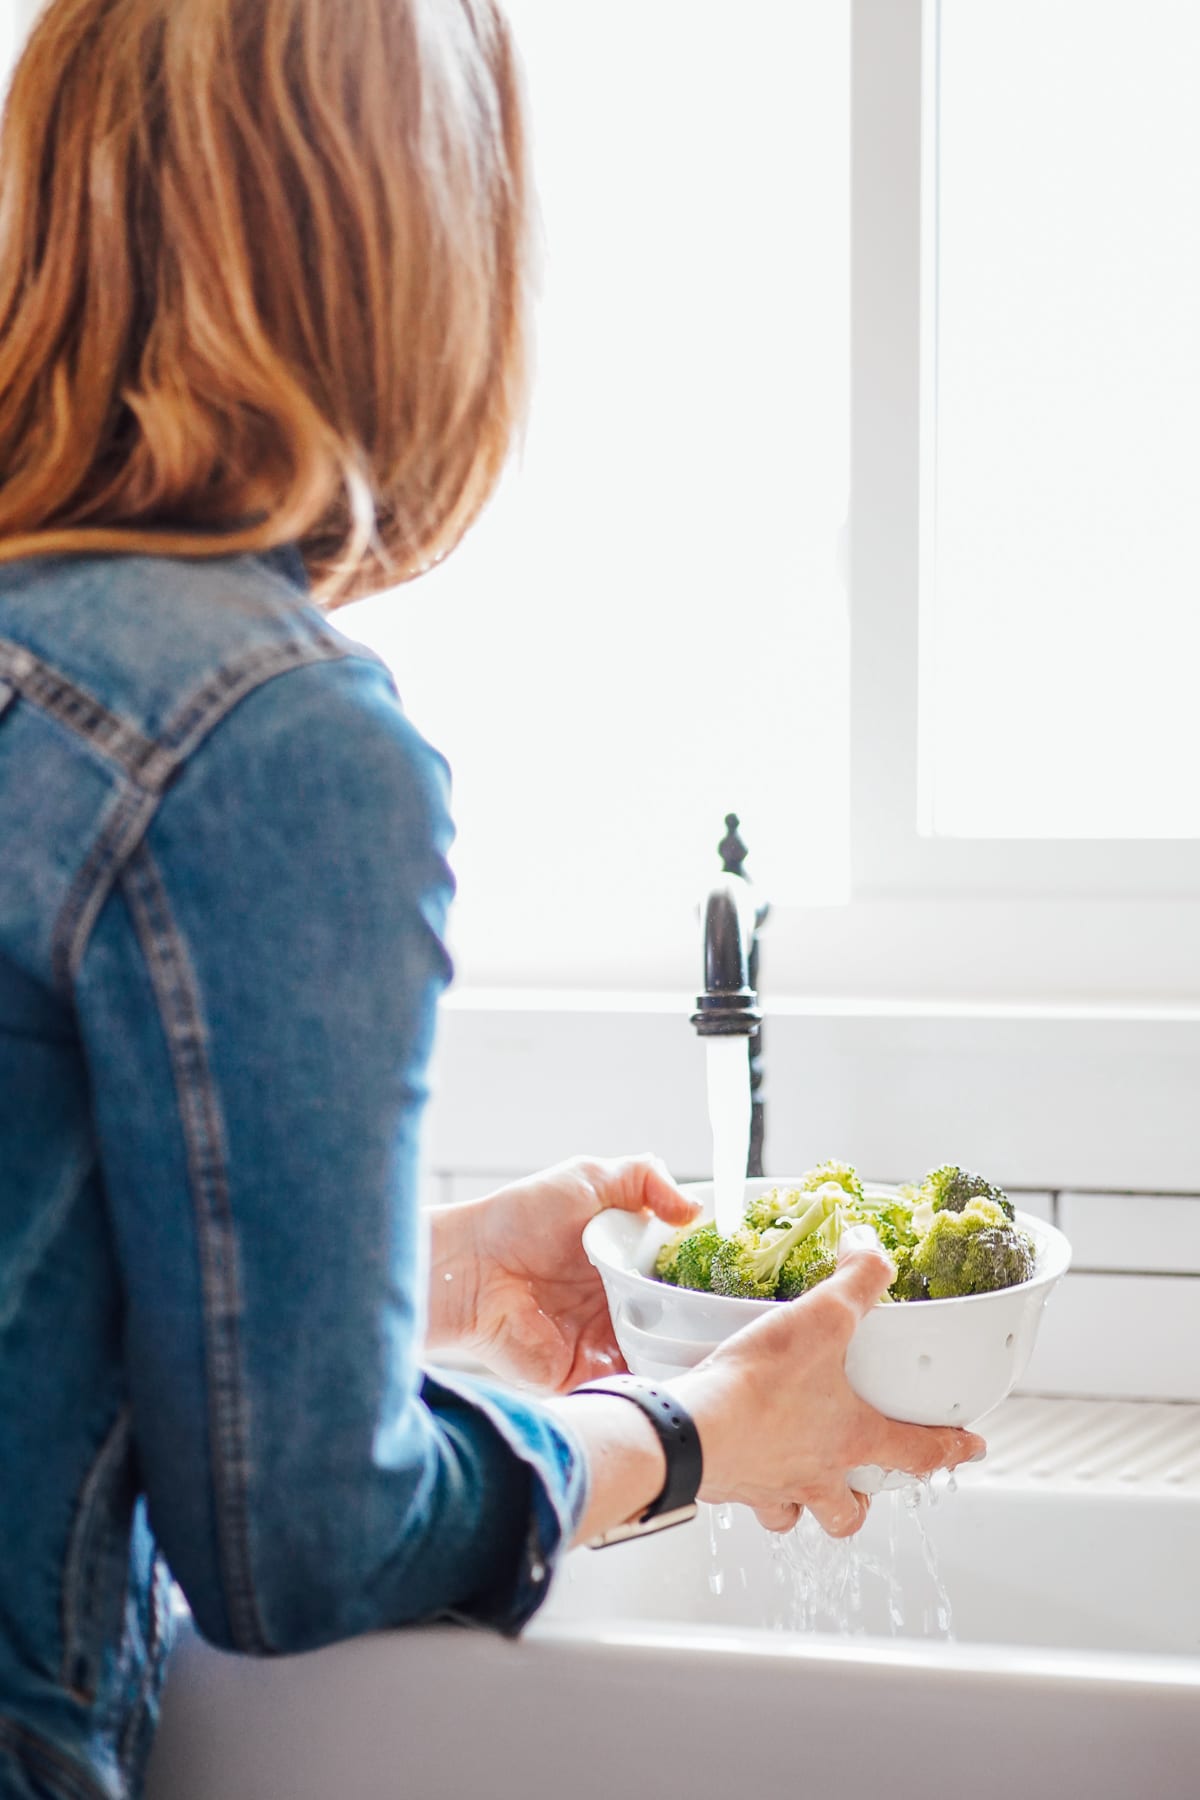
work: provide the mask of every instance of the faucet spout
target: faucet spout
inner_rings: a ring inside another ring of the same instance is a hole
[[[691,1021],[700,1036],[736,1035],[751,1036],[761,1024],[758,996],[750,981],[750,965],[757,922],[757,908],[746,880],[738,874],[726,873],[717,879],[705,900],[703,920],[704,992],[700,994]]]

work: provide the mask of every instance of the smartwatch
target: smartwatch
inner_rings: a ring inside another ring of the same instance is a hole
[[[696,1497],[701,1484],[703,1468],[702,1447],[694,1420],[674,1394],[635,1376],[619,1375],[592,1381],[574,1390],[572,1395],[603,1394],[626,1399],[645,1413],[654,1427],[665,1454],[667,1471],[663,1489],[651,1504],[637,1519],[615,1526],[588,1542],[587,1548],[599,1549],[688,1522],[697,1516]]]

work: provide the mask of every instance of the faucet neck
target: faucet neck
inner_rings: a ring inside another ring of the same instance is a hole
[[[756,908],[747,882],[737,874],[723,874],[709,891],[704,910],[704,992],[699,996],[692,1022],[700,1035],[752,1035],[762,1021],[757,996],[750,983],[749,968],[756,926]]]

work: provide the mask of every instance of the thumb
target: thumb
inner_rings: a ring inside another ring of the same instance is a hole
[[[837,1270],[822,1286],[838,1293],[843,1300],[848,1301],[860,1319],[877,1303],[896,1277],[896,1268],[891,1258],[883,1248],[873,1227],[868,1224],[848,1227],[842,1234],[839,1245]]]

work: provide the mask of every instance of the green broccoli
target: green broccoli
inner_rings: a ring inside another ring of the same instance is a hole
[[[930,1298],[928,1281],[925,1276],[913,1267],[915,1248],[912,1244],[898,1247],[892,1253],[897,1273],[888,1291],[890,1298],[896,1301],[918,1301]]]
[[[851,1202],[863,1202],[862,1184],[853,1168],[841,1163],[829,1161],[810,1170],[802,1177],[798,1186],[790,1189],[775,1188],[748,1203],[745,1209],[745,1223],[761,1232],[784,1218],[799,1217],[811,1203],[814,1195],[826,1188],[837,1188]]]
[[[665,1244],[659,1252],[655,1265],[655,1271],[659,1279],[668,1284],[703,1291],[711,1291],[711,1267],[713,1258],[722,1240],[715,1224],[711,1223],[686,1228]]]
[[[1003,1190],[980,1176],[953,1165],[946,1165],[929,1172],[921,1185],[924,1192],[922,1196],[930,1201],[935,1212],[950,1211],[959,1214],[972,1199],[984,1198],[999,1206],[1008,1220],[1012,1221],[1015,1216],[1014,1208]]]
[[[867,1196],[862,1204],[848,1209],[847,1222],[871,1224],[884,1247],[895,1260],[899,1251],[916,1244],[920,1234],[914,1229],[910,1205],[904,1200]]]
[[[932,1224],[912,1254],[910,1269],[927,1280],[929,1297],[937,1299],[990,1292],[1028,1280],[1035,1270],[1035,1251],[1029,1238],[1010,1224],[999,1204],[983,1196],[968,1200],[959,1212],[944,1209],[935,1215]]]
[[[788,1233],[761,1233],[750,1227],[742,1227],[731,1237],[721,1240],[711,1265],[711,1289],[714,1293],[743,1298],[764,1299],[773,1298],[782,1257],[776,1257],[775,1249],[783,1250],[790,1238]]]
[[[816,1232],[790,1252],[781,1269],[775,1296],[781,1301],[798,1298],[818,1283],[834,1273],[837,1267],[837,1251],[825,1239],[823,1232]]]
[[[846,1164],[830,1160],[807,1172],[801,1179],[802,1190],[813,1193],[830,1183],[840,1187],[850,1199],[862,1202],[864,1195],[863,1185],[854,1168]]]
[[[736,1297],[761,1299],[775,1297],[781,1272],[789,1257],[812,1235],[825,1227],[829,1228],[824,1241],[835,1250],[840,1225],[838,1219],[839,1203],[828,1193],[818,1195],[800,1216],[783,1218],[769,1230],[760,1232],[746,1226],[721,1243],[712,1261],[711,1272],[712,1291]]]
[[[1035,1270],[1035,1248],[1028,1236],[1015,1228],[1013,1207],[1003,1191],[983,1178],[951,1164],[930,1171],[922,1182],[901,1187],[899,1199],[865,1192],[853,1168],[831,1160],[807,1172],[795,1188],[776,1187],[747,1205],[743,1224],[731,1238],[722,1238],[713,1222],[685,1229],[662,1247],[654,1271],[667,1284],[738,1297],[787,1300],[797,1298],[835,1271],[841,1231],[850,1223],[869,1222],[897,1267],[887,1298],[899,1302],[991,1292],[1028,1279]]]
[[[782,1217],[805,1209],[809,1202],[809,1195],[798,1189],[775,1188],[748,1203],[745,1209],[744,1218],[746,1224],[757,1231],[764,1231]]]

